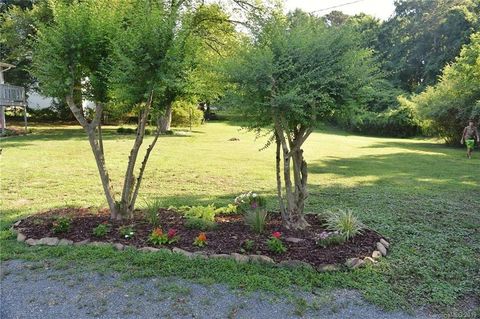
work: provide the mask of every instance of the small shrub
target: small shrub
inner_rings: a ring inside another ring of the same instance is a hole
[[[177,230],[175,229],[171,229],[165,234],[161,228],[155,228],[149,237],[149,241],[153,243],[155,245],[159,245],[172,244],[179,241],[179,237],[177,234]]]
[[[195,239],[193,243],[193,245],[200,247],[205,247],[203,246],[207,245],[207,238],[205,233],[203,232],[201,232]]]
[[[119,232],[121,236],[127,239],[130,239],[134,237],[135,233],[135,231],[133,227],[131,226],[123,226],[119,228]]]
[[[146,205],[146,209],[147,219],[150,225],[154,226],[155,227],[159,226],[160,222],[158,214],[159,209],[162,207],[162,203],[159,199],[155,199],[155,200],[147,202]]]
[[[189,219],[188,217],[184,224],[187,228],[191,229],[195,229],[203,231],[206,231],[215,229],[218,225],[214,222],[205,220],[195,217],[190,217]]]
[[[137,130],[138,129],[128,128],[120,127],[116,130],[117,134],[128,135],[132,134],[136,134]],[[146,135],[150,135],[152,134],[152,130],[147,128],[146,127],[144,134]]]
[[[53,232],[56,234],[61,233],[65,233],[69,231],[71,227],[71,219],[67,217],[58,217],[53,223]]]
[[[196,126],[200,125],[203,119],[203,111],[199,110],[196,104],[185,101],[177,101],[173,104],[172,113],[172,120],[171,125],[175,127],[183,126],[184,127],[192,126]]]
[[[229,204],[226,206],[217,208],[215,211],[216,214],[235,214],[237,211],[237,206],[233,204]]]
[[[352,238],[361,233],[364,226],[353,213],[351,210],[337,210],[339,211],[329,213],[327,218],[326,223],[327,228],[333,231],[336,231],[347,240]]]
[[[184,215],[188,218],[198,218],[207,221],[211,221],[212,223],[215,219],[216,211],[215,205],[211,204],[207,206],[199,206],[185,207],[181,208],[184,210]]]
[[[106,223],[102,223],[104,224],[100,224],[94,228],[93,229],[93,235],[96,237],[102,238],[105,237],[108,232],[110,232],[110,225]]]
[[[124,134],[126,135],[131,134],[135,134],[135,129],[131,128],[129,128],[119,127],[116,132],[119,134]]]
[[[279,232],[274,232],[270,238],[270,239],[267,240],[267,244],[269,248],[270,251],[276,254],[280,254],[286,252],[287,250],[285,246],[283,244],[281,240],[281,233]]]
[[[253,240],[247,239],[242,243],[242,247],[245,251],[250,252],[254,251],[255,247],[255,242]]]
[[[343,235],[342,235],[337,231],[331,232],[327,232],[325,231],[321,233],[317,242],[317,244],[323,248],[330,247],[328,246],[338,245],[344,243],[346,239]]]

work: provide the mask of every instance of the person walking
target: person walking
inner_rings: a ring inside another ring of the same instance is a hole
[[[476,128],[474,124],[475,124],[473,119],[470,119],[469,122],[468,126],[465,127],[462,134],[461,144],[465,144],[467,148],[467,156],[470,160],[471,159],[473,150],[474,149],[475,139],[476,138],[478,144],[480,145],[480,138],[477,127]]]

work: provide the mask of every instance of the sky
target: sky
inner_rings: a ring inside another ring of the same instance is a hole
[[[327,14],[331,11],[336,10],[344,12],[346,14],[352,15],[363,12],[384,20],[388,19],[394,11],[394,0],[285,0],[285,6],[288,11],[299,8],[305,11],[310,12],[335,6],[345,5],[340,7],[329,9],[324,11],[320,11],[316,14],[321,15]]]

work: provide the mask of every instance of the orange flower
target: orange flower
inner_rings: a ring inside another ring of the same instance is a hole
[[[198,242],[199,241],[205,242],[207,239],[206,234],[203,232],[201,232],[197,238]]]
[[[155,236],[158,236],[159,237],[163,235],[163,232],[161,228],[155,228],[153,232],[154,237]]]

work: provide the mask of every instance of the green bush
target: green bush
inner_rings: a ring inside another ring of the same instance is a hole
[[[361,232],[364,227],[360,220],[355,216],[351,210],[337,210],[337,211],[328,212],[328,216],[326,221],[326,225],[329,230],[335,231],[342,236],[347,240],[352,238],[361,233]]]
[[[400,106],[388,109],[379,113],[370,111],[363,110],[348,118],[346,125],[349,130],[363,134],[384,136],[397,137],[409,137],[417,135],[422,132],[422,125],[420,120],[419,120],[415,110],[403,97],[399,97]]]
[[[126,239],[130,239],[134,237],[135,233],[133,226],[123,226],[119,228],[119,231],[120,235]]]
[[[102,238],[106,236],[106,235],[110,230],[110,225],[108,224],[100,224],[94,228],[93,229],[93,235],[96,237]]]
[[[203,113],[195,104],[184,101],[177,101],[173,104],[172,113],[172,120],[171,125],[175,127],[180,127],[197,126],[201,124],[203,117]]]
[[[56,234],[61,233],[65,233],[69,231],[71,227],[71,223],[72,221],[70,218],[66,217],[58,217],[53,223],[53,232]]]
[[[411,102],[417,106],[420,113],[425,119],[429,121],[429,128],[432,133],[445,139],[448,144],[459,144],[463,128],[467,125],[470,118],[480,121],[480,31],[471,35],[471,42],[464,46],[460,54],[452,64],[448,64],[444,69],[439,81],[435,86],[429,87],[422,93],[412,98]]]
[[[217,212],[215,206],[212,204],[209,205],[205,206],[199,206],[183,207],[180,209],[184,211],[184,213],[185,217],[190,218],[196,218],[212,222],[215,220],[215,216]]]
[[[203,231],[207,231],[215,229],[218,225],[216,223],[212,221],[208,221],[200,218],[194,217],[189,217],[185,222],[185,227],[191,229],[195,229]]]
[[[137,130],[138,129],[128,128],[120,127],[115,131],[119,134],[128,135],[132,134],[136,134]],[[152,134],[152,130],[148,129],[145,129],[145,135],[150,135]]]

